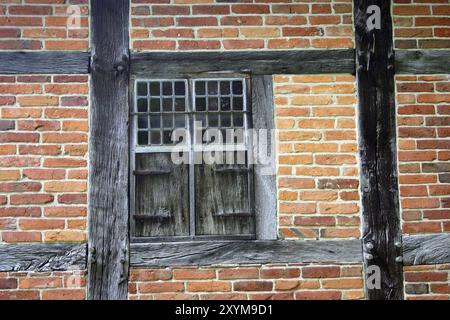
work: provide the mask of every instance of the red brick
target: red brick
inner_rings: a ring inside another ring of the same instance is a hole
[[[271,291],[273,287],[273,283],[269,281],[239,281],[233,283],[233,290],[236,291]]]
[[[3,232],[2,235],[2,240],[5,242],[15,243],[16,242],[40,242],[41,240],[41,233],[39,232]]]
[[[325,291],[300,291],[295,293],[295,299],[298,300],[339,300],[341,297],[341,292],[339,291],[332,291],[329,290]]]
[[[149,283],[139,283],[138,286],[138,292],[141,293],[151,293],[172,292],[180,292],[184,291],[184,283],[182,282],[151,282]]]
[[[10,200],[11,204],[15,205],[20,204],[47,204],[53,202],[54,198],[52,195],[48,194],[22,194],[18,195],[12,195],[10,196]]]
[[[207,279],[213,279],[216,277],[215,272],[214,270],[189,269],[188,269],[177,269],[173,271],[173,275],[175,280],[188,280]]]
[[[340,275],[340,269],[339,267],[329,266],[331,267],[325,266],[315,266],[313,267],[304,267],[302,270],[302,277],[305,278],[332,278],[339,277]]]

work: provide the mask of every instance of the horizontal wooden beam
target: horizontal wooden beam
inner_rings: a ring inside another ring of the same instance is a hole
[[[437,264],[450,263],[450,233],[444,233],[442,234],[410,235],[403,237],[403,261],[404,265],[416,265]]]
[[[354,50],[349,48],[344,50],[306,50],[272,51],[215,52],[181,53],[164,52],[132,53],[131,69],[132,73],[140,76],[165,74],[169,73],[179,75],[214,72],[227,72],[249,73],[265,75],[276,74],[355,73]],[[89,68],[90,52],[62,52],[54,51],[28,52],[0,52],[0,74],[84,74],[90,72]],[[450,74],[450,52],[446,50],[396,50],[396,73],[401,74]]]
[[[46,51],[44,52],[0,52],[0,74],[85,74],[89,72],[89,68],[90,52],[60,52]]]
[[[323,241],[251,241],[229,242],[203,242],[131,244],[131,267],[156,267],[184,265],[256,264],[273,263],[362,263],[362,251],[359,239],[353,240]],[[86,269],[86,244],[2,244],[0,248],[0,272],[21,271],[47,272],[51,271],[82,270]],[[408,235],[403,236],[403,253],[404,265],[417,265],[450,263],[450,233],[442,234]]]
[[[219,265],[285,263],[362,263],[362,252],[360,240],[329,241],[248,241],[226,242],[200,242],[131,244],[130,258],[132,267],[155,267],[201,265]]]
[[[450,50],[416,50],[412,51],[408,50],[398,50],[395,52],[396,58],[396,74],[450,74]]]
[[[167,74],[174,76],[183,76],[195,74],[220,72],[229,73],[248,73],[258,75],[287,74],[310,74],[333,73],[355,73],[355,54],[353,48],[343,50],[300,50],[278,51],[245,51],[223,52],[189,52],[185,53],[159,52],[133,53],[131,57],[131,73],[138,76],[145,76]]]
[[[40,244],[6,244],[0,245],[0,272],[21,271],[45,272],[52,271],[81,270],[86,269],[86,244],[48,244],[42,243]]]

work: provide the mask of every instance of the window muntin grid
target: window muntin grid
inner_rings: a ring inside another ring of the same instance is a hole
[[[135,152],[171,152],[180,141],[171,141],[172,134],[175,129],[186,129],[186,134],[184,138],[186,150],[193,148],[195,151],[210,150],[248,150],[248,117],[246,80],[242,78],[199,78],[194,80],[180,79],[137,79],[135,87],[135,110],[132,115],[134,116],[134,142]],[[222,140],[218,141],[214,139],[217,130],[221,132]],[[195,130],[200,123],[203,130]]]
[[[133,114],[135,118],[135,124],[136,138],[135,143],[137,148],[144,146],[165,146],[175,145],[178,141],[172,141],[172,132],[176,129],[182,128],[188,130],[189,113],[188,92],[188,82],[184,79],[173,79],[169,80],[136,80],[136,91],[135,110]]]

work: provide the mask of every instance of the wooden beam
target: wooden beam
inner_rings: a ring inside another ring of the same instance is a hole
[[[399,74],[450,74],[450,51],[446,50],[398,50],[395,52],[396,68],[396,72]]]
[[[327,241],[235,241],[199,242],[131,244],[131,267],[154,267],[187,266],[227,265],[244,264],[289,263],[326,263],[349,264],[362,263],[360,240]]]
[[[39,272],[64,271],[71,270],[86,270],[86,244],[49,244],[41,243],[39,244],[4,244],[0,245],[0,272],[24,271]]]
[[[0,52],[0,74],[85,74],[89,72],[89,60],[90,54],[87,52],[49,52]]]
[[[394,300],[403,298],[403,282],[401,256],[401,236],[399,210],[396,152],[396,124],[394,70],[394,55],[392,34],[391,1],[387,0],[354,0],[354,14],[356,38],[357,66],[358,109],[359,115],[359,150],[361,162],[362,220],[362,233],[364,253],[364,264],[367,271],[369,267],[374,266],[378,267],[381,273],[381,288],[366,289],[368,299],[381,300]],[[372,16],[380,19],[380,29],[374,28],[369,30],[368,20]],[[366,272],[366,276],[371,274]]]
[[[253,156],[256,163],[254,167],[254,196],[257,240],[277,240],[277,206],[276,173],[275,144],[275,135],[272,135],[275,124],[273,97],[273,80],[271,75],[261,76],[258,75],[251,78],[252,111],[253,121],[252,120],[253,129],[258,131],[252,136],[253,142]],[[267,139],[261,138],[261,142],[257,136],[260,129],[267,130]],[[261,163],[263,159],[267,163]]]
[[[338,241],[263,241],[220,242],[216,243],[207,242],[131,244],[131,265],[137,267],[166,267],[182,265],[243,264],[266,263],[359,263],[363,262],[360,240],[342,240]],[[86,270],[87,244],[51,244],[41,243],[39,244],[6,244],[0,245],[0,272],[26,271],[31,272],[45,272],[75,270]],[[408,235],[403,238],[404,265],[440,264],[450,263],[450,233],[442,234]],[[190,246],[194,247],[192,256],[184,254]]]
[[[129,159],[128,125],[129,47],[128,21],[129,15],[129,0],[91,0],[91,45],[92,49],[91,82],[91,92],[89,162],[90,166],[89,183],[89,247],[88,270],[88,297],[95,300],[112,299],[127,299],[128,262],[129,258],[128,249],[129,245],[128,222],[128,181]]]
[[[353,48],[342,50],[300,50],[278,51],[254,51],[178,53],[166,52],[132,53],[131,58],[131,73],[138,76],[166,75],[177,76],[185,76],[194,74],[215,72],[242,73],[250,73],[256,75],[291,74],[349,73],[355,73],[355,61]]]
[[[438,264],[450,263],[450,233],[445,233],[441,234],[435,234],[415,235],[403,236],[403,263],[406,265],[415,265]]]

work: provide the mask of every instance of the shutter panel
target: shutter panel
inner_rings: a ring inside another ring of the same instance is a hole
[[[136,182],[134,215],[135,223],[135,236],[140,237],[189,236],[189,168],[187,164],[179,165],[173,163],[170,153],[151,153],[149,154],[136,154],[136,164],[134,173]]]
[[[199,164],[195,165],[196,200],[196,234],[200,236],[205,235],[225,235],[229,236],[238,235],[251,235],[255,234],[254,218],[251,195],[252,175],[251,169],[245,160],[246,164],[215,164],[211,165],[205,164]],[[233,152],[236,159],[238,152]]]

